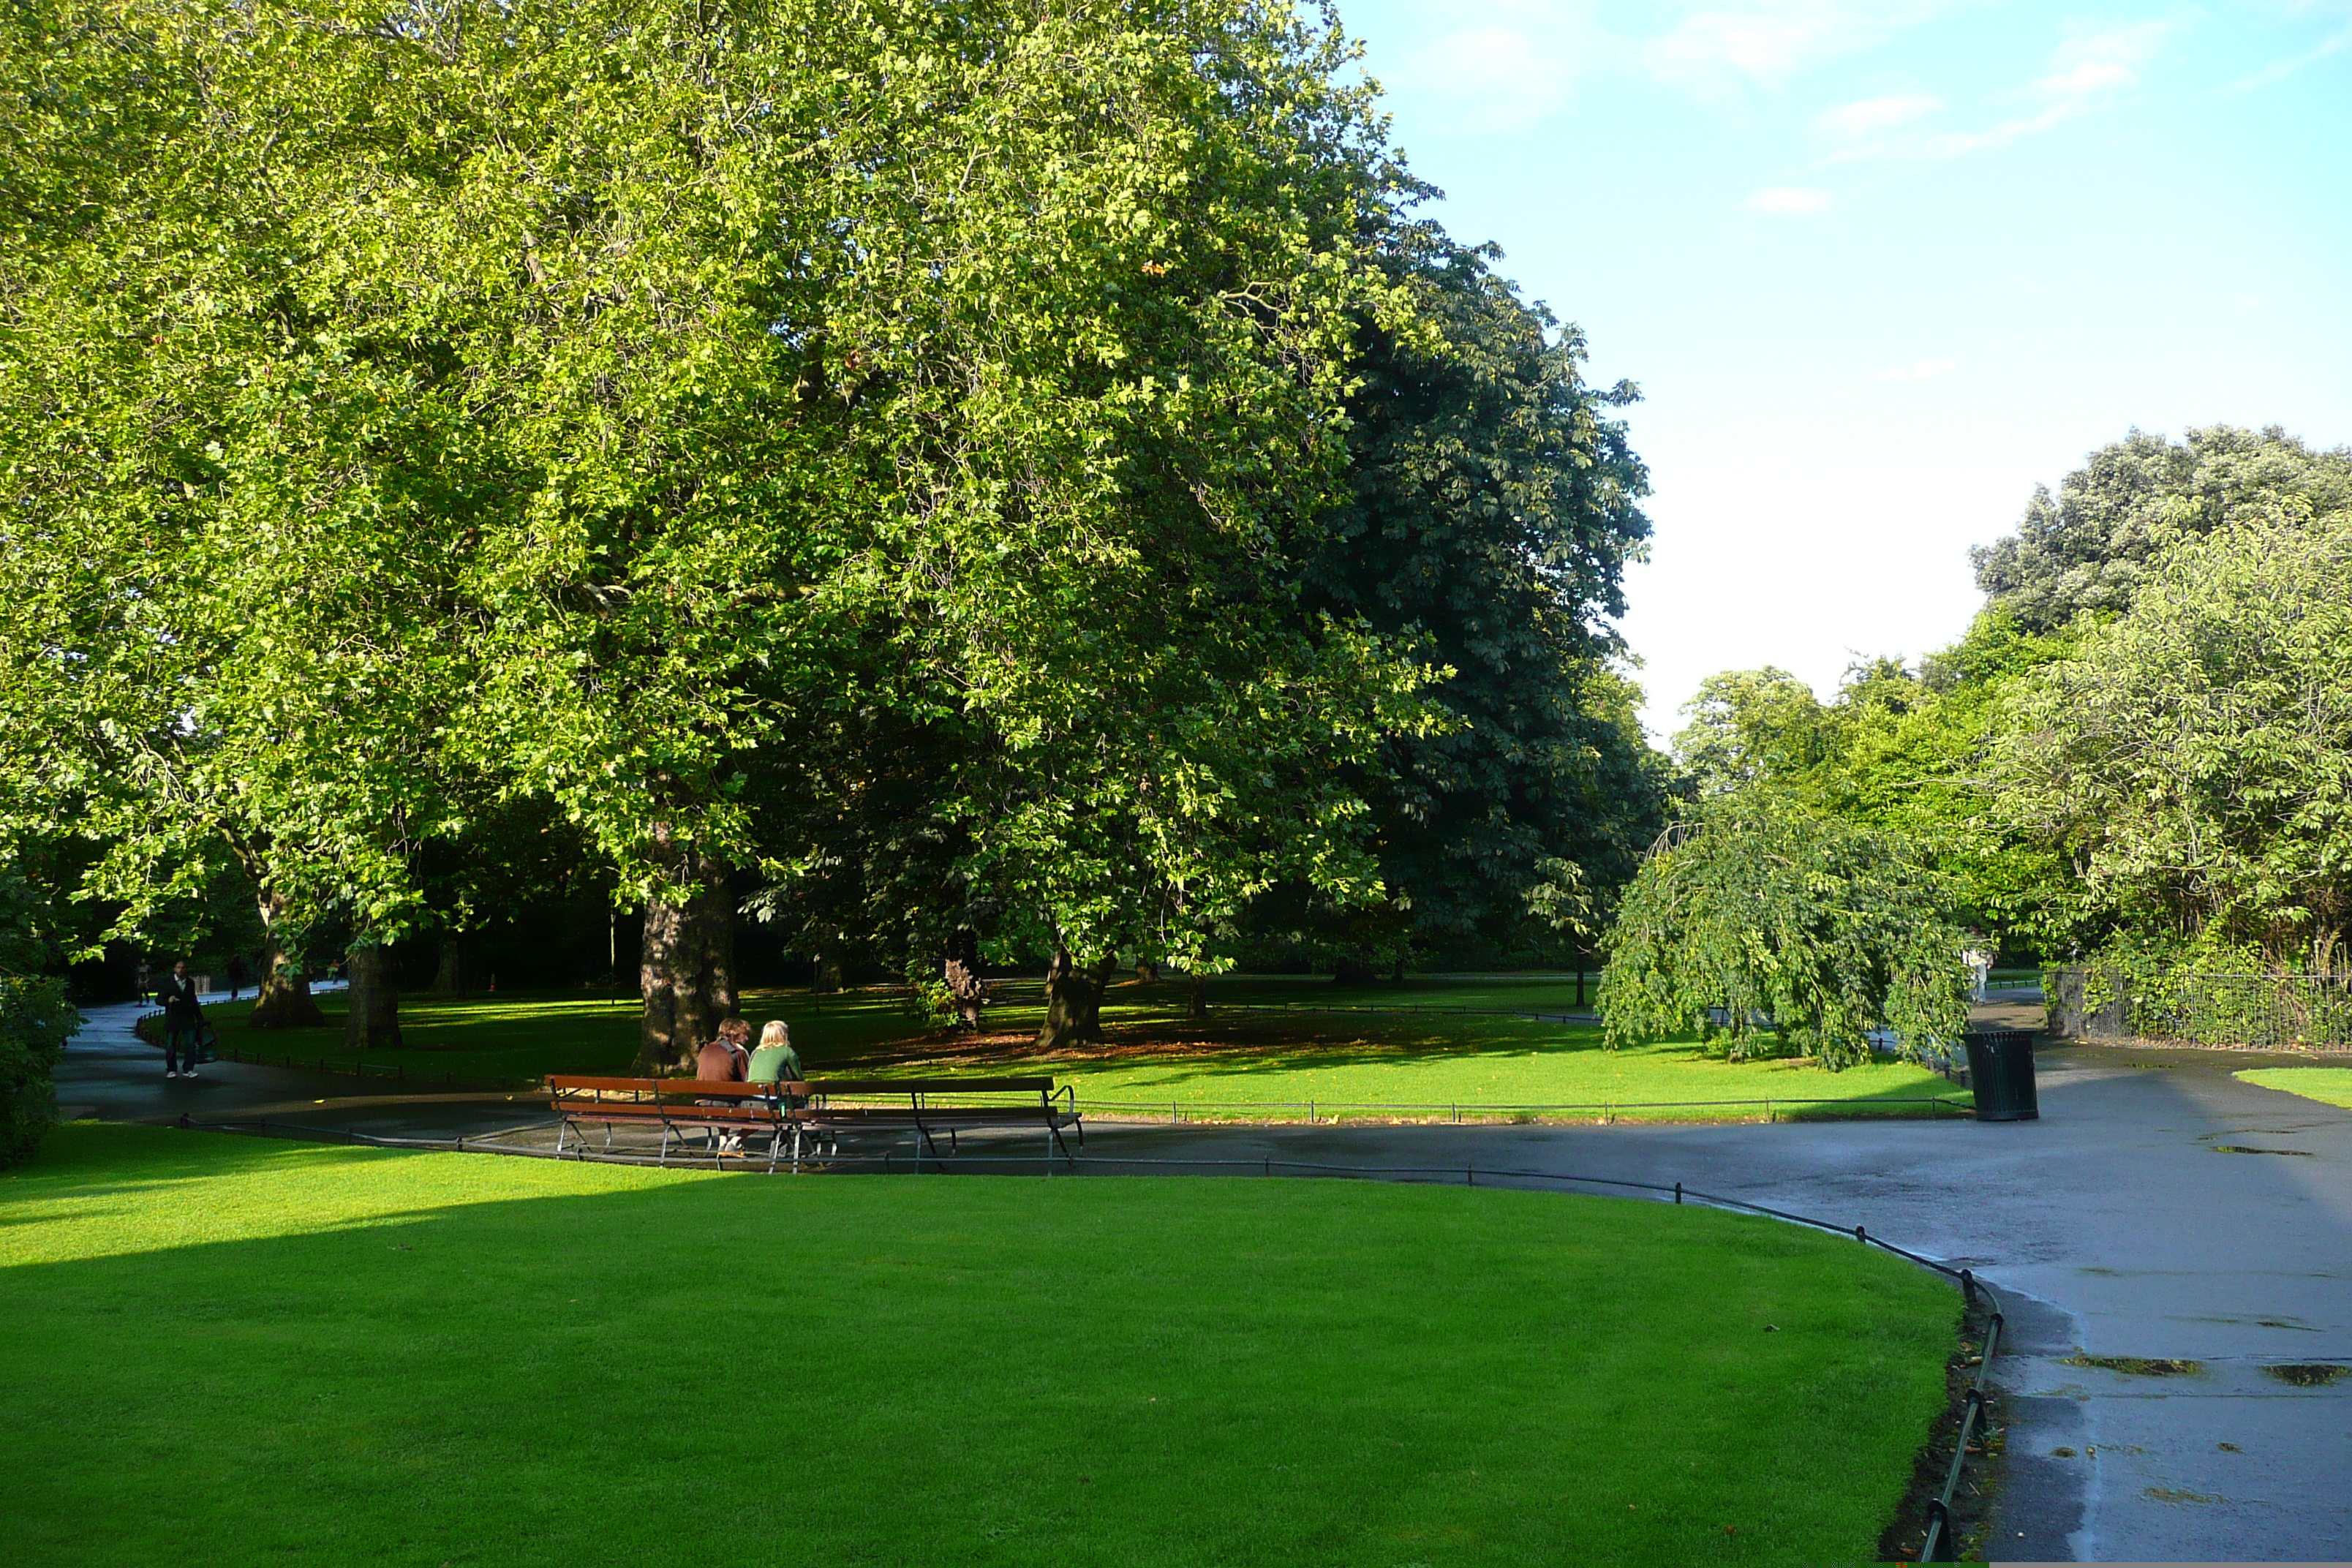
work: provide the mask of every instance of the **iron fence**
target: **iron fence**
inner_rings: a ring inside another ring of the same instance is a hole
[[[2227,973],[2177,971],[2134,973],[2118,969],[2073,968],[2051,971],[2044,984],[2053,1032],[2065,1037],[2144,1039],[2210,1047],[2281,1050],[2352,1050],[2352,976],[2301,973]]]

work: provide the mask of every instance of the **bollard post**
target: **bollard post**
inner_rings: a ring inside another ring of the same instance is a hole
[[[1971,1269],[1964,1268],[1960,1272],[1965,1301],[1970,1306],[1975,1306],[1977,1300],[1977,1287]]]
[[[1858,1243],[1866,1245],[1868,1240],[1864,1227],[1858,1225],[1853,1230]]]
[[[1684,1203],[1684,1191],[1683,1184],[1678,1181],[1675,1184],[1674,1194],[1675,1192],[1674,1202],[1678,1205]]]

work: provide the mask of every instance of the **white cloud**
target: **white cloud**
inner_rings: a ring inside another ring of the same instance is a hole
[[[1433,97],[1459,128],[1475,131],[1524,130],[1565,108],[1579,80],[1613,65],[1622,46],[1595,24],[1587,0],[1488,0],[1478,8],[1478,25],[1441,30],[1420,39],[1394,62],[1382,62],[1379,73],[1396,85]]]
[[[1747,87],[1774,88],[1809,69],[1867,50],[1909,28],[1985,0],[1481,0],[1475,10],[1449,16],[1433,6],[1429,29],[1392,58],[1375,59],[1374,71],[1395,87],[1430,95],[1468,130],[1524,129],[1563,110],[1580,81],[1601,73],[1643,77],[1707,97]]]
[[[2048,72],[2011,97],[2033,107],[1979,132],[1948,133],[1927,139],[1916,151],[1927,157],[1947,158],[2003,146],[2109,106],[2122,92],[2139,82],[2142,70],[2178,25],[2168,21],[2151,21],[2074,36],[2053,51]]]
[[[1957,370],[1961,363],[1954,359],[1916,361],[1906,364],[1891,367],[1878,374],[1874,379],[1881,382],[1920,382],[1937,378]]]
[[[1892,36],[1968,4],[1970,0],[1718,0],[1694,7],[1666,32],[1644,44],[1641,53],[1652,74],[1661,79],[1706,89],[1731,82],[1774,87],[1806,70],[1866,50]]]
[[[1778,215],[1797,215],[1817,213],[1827,209],[1832,203],[1827,192],[1809,187],[1774,186],[1759,190],[1750,195],[1743,205],[1748,210]]]
[[[1815,128],[1821,134],[1840,142],[1853,142],[1907,124],[1943,108],[1942,100],[1923,96],[1892,96],[1858,100],[1824,112],[1816,118]]]
[[[2230,85],[2228,90],[2234,93],[2253,90],[2293,75],[2307,66],[2352,46],[2352,24],[2348,24],[2340,30],[2322,39],[2319,43],[2299,54],[2275,60]]]
[[[1571,77],[1549,43],[1510,27],[1484,27],[1446,34],[1432,41],[1409,70],[1409,80],[1454,101],[1464,123],[1471,129],[1522,129],[1558,110],[1568,99]]]

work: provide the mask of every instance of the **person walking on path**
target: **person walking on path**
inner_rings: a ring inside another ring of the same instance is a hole
[[[231,1001],[238,1000],[247,977],[247,967],[241,956],[233,954],[228,961],[226,971],[226,976],[231,987]]]
[[[180,960],[158,986],[154,996],[165,1012],[167,1079],[196,1078],[203,1019],[197,994],[186,960]]]

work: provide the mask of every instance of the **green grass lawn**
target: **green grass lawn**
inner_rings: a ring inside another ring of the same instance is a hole
[[[1327,1114],[1426,1118],[1479,1115],[1481,1107],[1633,1107],[1558,1114],[1696,1119],[1923,1112],[1921,1098],[1958,1098],[1951,1084],[1918,1066],[1885,1061],[1832,1074],[1802,1060],[1716,1061],[1688,1040],[1606,1051],[1597,1028],[1444,1010],[1483,1006],[1554,1009],[1569,980],[1495,977],[1340,989],[1325,981],[1238,977],[1218,983],[1210,1023],[1186,1022],[1183,992],[1172,985],[1118,984],[1106,1007],[1107,1044],[1051,1056],[1036,1052],[1030,1038],[1043,1012],[1035,984],[1009,985],[981,1037],[929,1028],[887,988],[820,996],[804,991],[754,993],[743,1002],[749,1018],[785,1017],[812,1074],[887,1076],[1046,1072],[1076,1085],[1081,1106],[1099,1112],[1194,1117]],[[403,999],[404,1050],[370,1053],[368,1060],[418,1075],[530,1080],[551,1072],[621,1072],[635,1051],[637,1004],[633,997],[501,994],[465,1000],[413,996]],[[339,1027],[255,1034],[230,1026],[223,1033],[227,1046],[345,1063]],[[339,1018],[339,995],[322,1002]]]
[[[2249,1068],[2231,1075],[2245,1081],[2339,1107],[2352,1109],[2352,1068]]]
[[[1696,1207],[1509,1191],[1284,1179],[771,1178],[300,1145],[144,1128],[73,1124],[0,1188],[0,1509],[9,1563],[708,1563],[773,1558],[856,1564],[1317,1564],[1821,1563],[1872,1560],[1943,1394],[1958,1301],[1946,1283],[1840,1237]]]

